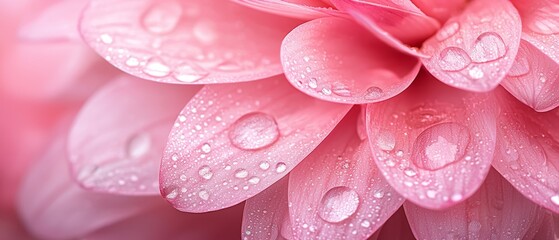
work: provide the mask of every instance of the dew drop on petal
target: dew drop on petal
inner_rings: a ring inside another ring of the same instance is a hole
[[[411,127],[416,128],[420,128],[427,127],[440,122],[446,118],[446,114],[440,111],[435,108],[423,107],[417,107],[407,112],[406,117],[406,123]]]
[[[165,196],[168,199],[175,199],[178,195],[178,193],[176,189],[175,189],[169,193]]]
[[[377,87],[369,87],[366,91],[364,95],[364,98],[367,100],[375,100],[381,98],[383,95],[383,91],[381,88]]]
[[[494,32],[487,32],[482,34],[475,40],[473,48],[470,55],[473,62],[482,63],[493,61],[501,58],[506,55],[507,50],[506,46],[503,40],[500,35]]]
[[[347,97],[351,96],[351,92],[347,86],[341,83],[335,83],[334,85],[333,83],[332,91],[333,93],[339,96]]]
[[[236,178],[246,178],[248,175],[249,174],[247,170],[245,169],[239,169],[234,173],[236,174],[234,174]]]
[[[468,70],[468,73],[470,78],[475,80],[483,78],[485,74],[484,73],[482,69],[478,67],[472,67],[472,68]]]
[[[338,186],[340,187],[335,187],[327,191],[322,198],[320,203],[318,212],[321,219],[328,222],[335,223],[340,222],[347,219],[355,213],[360,203],[359,197],[357,193],[353,190],[347,187],[343,186]]]
[[[113,39],[111,35],[107,34],[101,34],[99,37],[100,41],[106,44],[112,44],[114,40]]]
[[[206,190],[200,190],[198,193],[198,197],[203,200],[205,201],[209,199],[210,195],[209,194]]]
[[[164,77],[170,74],[171,70],[169,66],[165,64],[162,60],[156,57],[149,59],[143,69],[143,72],[150,76],[155,77]]]
[[[156,34],[160,34],[167,33],[173,31],[176,27],[182,15],[183,9],[180,3],[176,1],[161,1],[153,6],[144,14],[142,19],[142,23],[145,29],[150,32]]]
[[[255,150],[267,147],[271,145],[278,140],[280,133],[275,118],[268,114],[260,112],[252,112],[241,117],[234,122],[228,134],[229,140],[235,147],[246,150]]]
[[[279,173],[285,172],[287,168],[287,165],[285,163],[281,162],[279,163],[277,163],[276,166],[276,172]]]
[[[201,148],[202,152],[207,153],[211,152],[211,145],[207,143],[204,143]]]
[[[264,170],[268,170],[270,166],[270,164],[268,162],[264,161],[259,164],[260,169]]]
[[[211,179],[213,177],[213,173],[211,169],[208,165],[201,166],[198,172],[201,177],[207,180]]]
[[[470,134],[467,128],[457,123],[442,123],[433,126],[423,131],[417,138],[414,143],[412,153],[412,159],[417,167],[429,170],[434,170],[442,168],[459,160],[466,153],[466,149],[470,141]]]
[[[130,67],[136,67],[140,65],[140,63],[139,59],[138,59],[134,57],[131,57],[126,60],[125,64]]]
[[[198,81],[204,78],[209,75],[209,72],[205,70],[198,66],[191,64],[182,64],[174,69],[173,76],[176,80],[181,81],[179,82],[192,83]]]
[[[376,140],[376,144],[381,150],[390,151],[394,149],[395,147],[396,141],[394,135],[389,132],[385,131],[381,131],[383,132],[379,132]]]
[[[554,196],[553,196],[550,198],[553,204],[558,205],[559,207],[559,194],[558,194]]]
[[[457,47],[449,47],[442,50],[440,54],[440,60],[438,63],[441,70],[448,71],[459,71],[466,68],[471,62],[471,60],[467,53],[462,49]]]
[[[256,177],[253,177],[248,180],[249,183],[254,185],[259,183],[260,182],[260,178]]]
[[[308,83],[308,86],[313,89],[316,89],[318,87],[318,83],[316,78],[311,78]]]
[[[127,150],[126,148],[127,153],[130,158],[135,159],[143,156],[148,153],[151,147],[151,139],[149,135],[147,134],[137,134],[130,139],[127,145]]]

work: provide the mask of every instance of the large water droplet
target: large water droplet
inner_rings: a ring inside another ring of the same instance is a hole
[[[236,121],[234,122],[228,134],[230,140],[233,145],[238,148],[248,150],[254,150],[263,148],[271,145],[278,140],[280,134],[274,117],[265,113],[259,112],[252,112],[241,117]]]
[[[169,75],[171,70],[169,66],[164,63],[161,59],[155,57],[150,59],[149,59],[145,66],[143,70],[143,72],[153,77],[164,77],[168,75]]]
[[[201,177],[207,180],[211,179],[213,177],[213,173],[211,169],[208,165],[205,165],[201,167],[198,172]]]
[[[470,55],[472,60],[477,63],[481,63],[493,61],[502,58],[507,53],[507,48],[503,40],[500,35],[494,32],[487,32],[482,34],[475,40],[473,48]]]
[[[142,19],[142,24],[149,32],[157,34],[167,33],[173,31],[177,25],[182,15],[183,9],[180,3],[176,1],[160,1],[155,5],[150,8],[144,15]]]
[[[173,75],[174,78],[181,82],[191,83],[200,80],[209,75],[209,72],[202,68],[196,65],[192,64],[184,64],[175,68]]]
[[[445,71],[459,71],[465,69],[471,63],[471,59],[468,55],[463,49],[455,47],[449,47],[442,50],[440,54],[440,60],[438,63],[440,68]]]
[[[347,219],[355,213],[358,207],[360,202],[358,194],[353,190],[347,187],[343,186],[339,186],[331,189],[322,197],[318,211],[319,215],[323,220],[328,222],[335,223],[340,222]]]
[[[443,41],[451,37],[457,33],[460,28],[460,24],[457,22],[453,21],[449,21],[439,30],[436,36],[437,40],[442,41]]]
[[[137,134],[130,139],[127,145],[127,153],[130,158],[135,159],[143,156],[148,153],[151,147],[151,139],[149,135],[147,134]]]
[[[442,123],[433,126],[423,131],[414,142],[412,154],[412,159],[418,167],[429,170],[436,170],[442,168],[459,160],[466,153],[466,149],[470,141],[470,134],[467,128],[457,123]]]

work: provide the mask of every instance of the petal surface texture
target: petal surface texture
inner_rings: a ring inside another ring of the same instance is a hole
[[[322,17],[333,16],[343,16],[343,14],[322,1],[316,0],[288,0],[290,1],[282,0],[232,0],[235,2],[263,11],[288,17],[310,20]]]
[[[161,193],[179,210],[190,212],[201,212],[221,209],[235,204],[255,195],[286,175],[322,141],[350,109],[351,105],[329,103],[304,95],[288,84],[284,76],[278,76],[257,82],[230,85],[206,86],[187,104],[177,119],[169,137],[162,164],[160,176]]]
[[[44,11],[39,14],[30,22],[24,25],[20,31],[20,36],[25,39],[35,41],[64,40],[81,41],[78,27],[79,19],[83,9],[87,6],[88,0],[62,0],[49,5]]]
[[[408,87],[416,76],[420,68],[420,61],[416,58],[394,50],[375,37],[358,25],[348,20],[340,18],[322,18],[305,23],[293,30],[284,40],[281,50],[281,57],[286,76],[293,85],[308,95],[328,101],[357,104],[382,101],[400,93]]]
[[[165,85],[144,81],[128,75],[119,78],[107,85],[86,103],[76,119],[69,138],[69,150],[71,157],[70,163],[76,179],[83,187],[97,191],[134,195],[154,195],[159,194],[158,171],[168,135],[175,120],[184,105],[201,88],[197,86],[181,86]]]
[[[169,0],[165,1],[147,0],[127,0],[115,2],[108,0],[93,0],[83,14],[81,25],[81,32],[86,42],[103,57],[117,67],[133,75],[146,79],[163,82],[185,84],[200,84],[247,81],[260,79],[281,73],[278,50],[284,36],[300,22],[298,21],[257,11],[228,1],[214,0]]]
[[[554,212],[559,214],[559,160],[559,113],[559,108],[545,113],[537,113],[515,100],[504,91],[499,92],[502,110],[498,118],[498,141],[495,158],[493,165],[512,185],[531,200]]]
[[[328,137],[299,165],[291,172],[289,182],[289,201],[292,205],[289,209],[294,232],[294,239],[366,239],[379,229],[401,205],[405,201],[386,181],[372,159],[371,153],[366,139],[359,138],[355,126],[358,115],[354,108]]]
[[[490,168],[496,140],[495,103],[488,94],[472,93],[446,86],[435,79],[424,71],[410,88],[400,95],[384,102],[368,105],[366,125],[370,144],[376,163],[392,187],[409,200],[425,208],[440,209],[451,206],[466,199],[474,193],[481,184]]]
[[[413,232],[417,239],[532,239],[537,231],[530,231],[533,226],[539,227],[544,219],[545,215],[541,208],[526,198],[513,187],[494,170],[489,173],[486,181],[477,193],[464,202],[443,211],[428,210],[408,202],[403,204]]]
[[[422,59],[424,65],[436,78],[449,85],[459,88],[472,91],[483,92],[492,90],[502,81],[513,64],[520,43],[521,31],[521,24],[520,17],[517,11],[509,1],[503,0],[488,1],[476,0],[471,2],[461,15],[449,19],[446,23],[437,33],[423,44],[421,52],[431,57]]]
[[[504,81],[500,84],[519,100],[530,107],[539,112],[548,111],[553,109],[559,106],[559,93],[557,92],[559,88],[559,64],[530,43],[522,39],[520,47],[513,66]]]
[[[467,0],[412,0],[413,3],[427,15],[437,19],[440,23],[444,23],[451,17],[455,15],[460,13],[467,4]]]

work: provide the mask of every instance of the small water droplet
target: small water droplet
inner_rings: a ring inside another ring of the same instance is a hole
[[[384,197],[384,193],[382,191],[378,191],[374,193],[373,196],[378,199],[382,198]]]
[[[207,143],[204,143],[201,148],[202,152],[207,153],[211,152],[211,145]]]
[[[208,165],[202,165],[204,166],[200,167],[198,172],[201,177],[207,180],[211,179],[213,175],[213,173],[211,169]]]
[[[170,68],[170,67],[165,64],[161,59],[155,57],[150,59],[149,59],[145,66],[143,70],[144,73],[153,77],[164,77],[170,74],[171,69]]]
[[[348,87],[345,85],[341,83],[335,83],[334,85],[333,83],[332,91],[333,93],[339,96],[347,97],[351,96],[351,93]]]
[[[438,61],[439,66],[441,70],[448,71],[459,71],[464,69],[471,64],[471,60],[467,53],[463,49],[456,47],[449,47],[442,50],[440,54],[440,61]]]
[[[325,95],[331,95],[332,92],[331,89],[327,88],[323,88],[321,92]]]
[[[404,168],[404,174],[409,177],[413,177],[417,175],[417,173],[414,169],[410,168],[406,168],[405,170]]]
[[[174,154],[172,154],[171,158],[173,161],[177,161],[179,157],[175,152]]]
[[[559,194],[556,195],[551,197],[550,199],[552,202],[554,204],[559,206]]]
[[[500,35],[494,32],[486,32],[482,34],[475,40],[473,48],[470,55],[473,62],[482,63],[494,61],[503,57],[507,53],[507,48],[503,40]]]
[[[268,170],[270,166],[270,164],[268,162],[264,161],[259,164],[260,169],[264,170]]]
[[[198,66],[194,64],[190,63],[191,64],[183,64],[174,69],[173,76],[173,77],[180,82],[191,83],[198,81],[204,78],[209,75],[209,72]]]
[[[130,140],[127,145],[127,153],[130,158],[135,159],[139,158],[143,156],[148,153],[151,147],[151,139],[149,135],[147,134],[140,134],[133,136]]]
[[[281,162],[279,163],[277,163],[276,166],[276,172],[279,173],[285,172],[287,168],[287,165],[285,163]]]
[[[131,57],[126,60],[125,64],[130,67],[136,67],[140,65],[140,61],[136,58],[135,57]]]
[[[463,199],[463,195],[459,193],[455,193],[451,196],[451,200],[455,202],[457,202]]]
[[[178,195],[178,193],[176,189],[173,190],[165,196],[168,199],[175,199]]]
[[[319,207],[319,215],[323,220],[328,222],[335,223],[340,222],[347,219],[355,213],[360,203],[359,197],[357,193],[353,190],[347,187],[343,186],[338,186],[340,187],[335,187],[326,192],[322,198]]]
[[[260,178],[256,177],[253,177],[251,178],[247,181],[251,184],[255,184],[254,185],[259,183],[260,182]]]
[[[473,68],[469,69],[468,73],[470,77],[470,78],[475,79],[475,80],[480,79],[484,77],[484,73],[482,69],[476,66],[477,67],[471,67]]]
[[[236,174],[234,174],[236,178],[246,178],[248,175],[249,174],[247,170],[245,169],[239,169],[234,173]]]
[[[460,28],[460,24],[457,22],[453,21],[449,21],[438,31],[436,36],[437,40],[442,41],[443,41],[453,36],[457,33]]]
[[[413,146],[412,158],[416,166],[429,170],[437,170],[460,160],[465,153],[470,141],[470,134],[467,128],[457,123],[442,123],[433,126],[423,131],[416,139]]]
[[[370,222],[367,220],[363,220],[360,225],[363,227],[367,228],[371,226]]]
[[[209,194],[206,190],[202,190],[198,192],[198,194],[199,198],[200,198],[205,201],[209,199],[210,195]]]
[[[182,14],[183,9],[180,3],[176,1],[161,1],[156,4],[149,9],[144,15],[142,19],[142,24],[149,32],[157,34],[161,34],[170,32],[174,30],[178,23]]]
[[[278,127],[274,117],[268,114],[260,112],[255,112],[244,115],[234,122],[228,134],[229,139],[235,147],[246,150],[256,150],[270,146],[278,140],[280,135]]]
[[[183,174],[179,177],[181,179],[179,180],[186,181],[187,180],[187,176]]]
[[[113,39],[111,35],[107,34],[101,34],[100,36],[100,40],[105,44],[111,44],[113,43]]]
[[[385,131],[383,131],[378,133],[376,141],[376,145],[382,150],[386,151],[390,151],[394,149],[396,142],[394,135],[389,132]]]
[[[383,95],[383,91],[381,88],[377,87],[369,87],[366,91],[364,97],[367,100],[376,100],[382,97]]]
[[[427,190],[426,193],[427,197],[431,199],[434,199],[436,196],[438,192],[434,190]]]
[[[311,78],[308,83],[308,86],[313,89],[316,89],[318,86],[317,79],[315,78]]]

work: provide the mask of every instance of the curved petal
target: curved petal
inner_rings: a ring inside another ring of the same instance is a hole
[[[404,91],[411,83],[419,71],[421,65],[418,59],[399,52],[389,47],[352,22],[341,18],[322,18],[305,23],[298,27],[287,36],[282,44],[281,55],[285,73],[287,77],[293,85],[305,93],[314,97],[335,102],[355,104],[377,102],[390,98]]]
[[[409,225],[408,220],[405,214],[403,206],[394,213],[382,227],[379,231],[378,235],[378,240],[415,240],[411,229]]]
[[[104,192],[135,195],[152,195],[159,194],[158,170],[168,134],[176,117],[184,105],[201,88],[196,86],[179,86],[163,85],[139,80],[131,76],[123,76],[106,86],[87,102],[76,119],[69,136],[70,163],[75,177],[80,184],[87,189]],[[102,120],[98,118],[104,116]]]
[[[446,22],[449,18],[460,13],[467,4],[467,0],[411,0],[419,9],[427,15],[432,17],[438,20],[441,24]]]
[[[243,218],[242,235],[242,239],[246,240],[253,239],[257,240],[262,239],[278,239],[282,237],[281,231],[284,226],[285,219],[289,218],[288,201],[288,178],[287,176],[278,181],[265,190],[253,197],[248,199],[245,204]]]
[[[546,218],[533,239],[559,239],[559,215],[555,215],[555,217],[551,214],[547,214]]]
[[[163,159],[160,175],[161,192],[178,210],[192,212],[201,212],[221,209],[240,202],[260,192],[287,174],[321,142],[352,106],[325,102],[307,96],[295,90],[288,84],[283,76],[279,76],[257,82],[229,85],[206,86],[186,105],[171,131]]]
[[[491,171],[484,183],[477,193],[464,202],[443,211],[438,211],[425,209],[408,202],[403,204],[413,232],[417,239],[493,239],[497,237],[501,239],[533,239],[535,232],[530,229],[534,227],[538,228],[544,219],[545,215],[541,208],[523,196],[495,171]]]
[[[541,0],[537,1],[521,0],[512,0],[512,2],[518,10],[522,18],[523,28],[523,38],[538,48],[538,49],[558,63],[559,63],[559,17],[557,13],[559,10],[559,0]]]
[[[288,0],[290,1],[282,0],[233,0],[233,1],[253,8],[258,10],[267,12],[288,17],[303,19],[307,20],[331,16],[343,16],[344,14],[338,11],[322,1],[316,0]]]
[[[159,1],[155,0],[127,0],[115,2],[110,0],[93,0],[84,12],[80,27],[85,41],[95,50],[112,64],[126,72],[145,79],[170,83],[191,84],[202,84],[247,81],[260,79],[282,73],[278,49],[284,36],[300,22],[259,12],[228,1],[214,0],[198,0],[194,1],[180,0]]]
[[[501,113],[498,119],[498,134],[496,154],[493,166],[519,191],[533,201],[559,214],[559,162],[555,159],[559,159],[559,109],[544,113],[537,113],[517,101],[502,90],[498,94],[501,100]]]
[[[494,113],[496,107],[489,95],[472,93],[452,88],[440,83],[424,71],[410,88],[396,97],[380,103],[368,105],[366,123],[370,145],[377,164],[392,187],[409,200],[425,208],[440,209],[454,205],[472,195],[482,183],[491,165],[495,144],[496,123]]]
[[[43,158],[33,166],[21,185],[18,203],[18,211],[26,227],[37,237],[48,239],[77,239],[88,233],[128,218],[164,202],[159,197],[134,197],[116,196],[89,192],[85,191],[72,181],[68,168],[64,140],[57,139]]]
[[[355,236],[355,238],[366,239],[381,227],[396,210],[400,207],[404,200],[384,179],[381,173],[374,164],[366,139],[359,139],[355,126],[358,116],[357,111],[352,111],[313,152],[291,172],[289,182],[289,201],[292,205],[289,209],[294,231],[294,239],[341,239],[345,236]]]
[[[559,64],[528,42],[524,40],[522,40],[513,66],[506,77],[501,84],[505,89],[512,94],[519,100],[539,112],[549,111],[559,106],[559,94],[556,93],[559,88]]]
[[[513,63],[519,47],[521,34],[521,21],[517,11],[509,1],[505,0],[486,1],[476,0],[471,2],[463,13],[459,16],[452,18],[439,30],[437,34],[426,41],[420,51],[431,57],[422,59],[424,65],[433,75],[446,84],[462,89],[480,92],[490,91],[496,87],[505,77]]]

